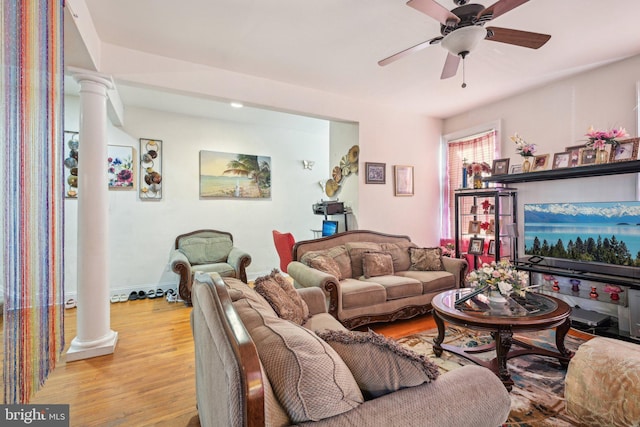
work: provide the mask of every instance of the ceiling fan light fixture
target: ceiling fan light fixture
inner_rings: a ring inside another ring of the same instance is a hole
[[[487,34],[487,30],[480,26],[466,26],[458,29],[446,35],[441,42],[442,46],[454,55],[458,55],[464,52],[469,53],[476,47],[479,42],[485,38]]]

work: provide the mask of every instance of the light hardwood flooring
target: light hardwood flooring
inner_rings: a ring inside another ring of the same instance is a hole
[[[194,360],[194,349],[189,316],[191,309],[182,303],[170,303],[163,299],[158,298],[151,300],[131,301],[111,304],[111,328],[118,333],[118,343],[115,354],[66,363],[63,358],[30,403],[51,404],[70,404],[70,426],[187,426],[192,427],[199,426],[196,407]],[[393,338],[397,338],[437,327],[431,315],[426,315],[418,318],[370,326],[377,332]],[[76,334],[76,309],[65,310],[65,336],[67,347]]]

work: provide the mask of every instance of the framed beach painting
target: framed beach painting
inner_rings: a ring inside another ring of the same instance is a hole
[[[271,157],[265,156],[209,151],[200,151],[200,198],[271,199]]]
[[[130,146],[108,145],[107,150],[107,164],[108,186],[109,190],[134,190],[135,186],[135,178],[134,148]]]

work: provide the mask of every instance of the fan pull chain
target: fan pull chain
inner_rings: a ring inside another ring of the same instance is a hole
[[[463,56],[462,59],[462,73],[463,81],[461,86],[462,88],[466,88],[467,84],[466,83],[465,64],[465,56]]]

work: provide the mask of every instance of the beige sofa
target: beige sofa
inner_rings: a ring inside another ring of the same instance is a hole
[[[430,302],[436,294],[446,290],[462,287],[468,266],[466,260],[442,257],[443,271],[418,271],[413,269],[410,248],[418,248],[408,236],[390,235],[372,231],[358,230],[350,231],[319,239],[297,242],[293,249],[293,262],[288,265],[288,274],[294,279],[296,287],[319,287],[326,293],[329,303],[329,312],[345,326],[351,329],[370,323],[388,321],[413,317],[428,312],[431,308]],[[393,265],[393,274],[377,275],[373,277],[366,277],[363,261],[365,252],[390,253]],[[341,277],[313,268],[311,260],[320,254],[325,254],[335,259],[341,270]]]
[[[507,419],[510,409],[510,398],[500,380],[486,368],[468,365],[440,375],[437,379],[366,400],[356,391],[335,387],[335,383],[352,377],[351,371],[340,367],[345,364],[339,356],[318,368],[304,365],[309,358],[315,363],[333,350],[312,331],[319,330],[347,331],[344,327],[327,313],[323,293],[317,288],[298,289],[298,293],[306,303],[310,316],[302,326],[290,321],[278,318],[264,298],[240,281],[230,278],[223,279],[216,273],[197,273],[192,290],[193,306],[191,316],[195,347],[195,365],[197,404],[200,422],[203,427],[312,425],[337,427],[384,425],[458,427],[496,427]],[[398,365],[380,363],[371,367],[371,373],[398,378]],[[322,343],[321,351],[313,354],[313,349]],[[323,373],[324,368],[331,370],[329,376]],[[288,395],[281,395],[283,386]],[[334,388],[327,390],[327,382]],[[276,346],[280,352],[275,358]]]

